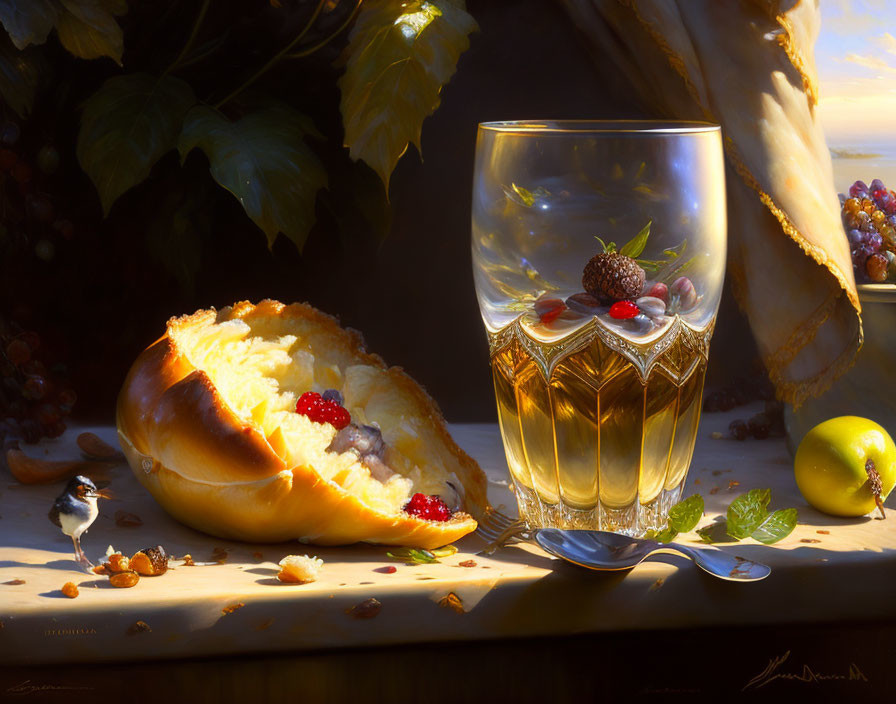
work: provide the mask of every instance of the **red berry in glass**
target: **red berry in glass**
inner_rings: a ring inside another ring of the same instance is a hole
[[[628,319],[633,318],[639,314],[640,310],[636,304],[632,301],[618,301],[611,306],[609,310],[609,315],[615,319]]]

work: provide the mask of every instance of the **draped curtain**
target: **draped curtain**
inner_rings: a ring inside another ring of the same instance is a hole
[[[819,30],[818,2],[809,0],[782,2],[750,0],[559,0],[586,40],[596,62],[612,61],[648,110],[663,118],[707,120],[721,125],[727,164],[729,271],[733,294],[747,317],[764,362],[780,398],[795,405],[823,393],[852,364],[862,342],[861,310],[833,182],[831,159],[816,112],[819,91],[812,47]]]

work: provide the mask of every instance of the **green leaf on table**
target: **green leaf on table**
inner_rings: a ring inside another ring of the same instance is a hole
[[[420,136],[424,119],[435,111],[440,102],[439,93],[454,73],[459,56],[469,47],[468,35],[478,27],[475,21],[457,0],[367,0],[363,4],[349,36],[348,44],[343,55],[347,70],[339,80],[341,95],[340,107],[345,130],[345,144],[354,160],[362,159],[376,170],[388,190],[389,177],[410,142],[420,151]]]
[[[78,161],[98,190],[105,216],[119,196],[148,177],[152,167],[164,154],[175,147],[185,114],[196,101],[189,84],[171,76],[157,77],[144,73],[116,76],[108,80],[85,103],[77,144]]]
[[[727,523],[723,520],[721,521],[712,523],[697,530],[696,533],[702,542],[709,544],[732,542],[736,541],[727,531]]]
[[[770,499],[770,489],[753,489],[734,500],[729,506],[727,512],[727,531],[733,538],[742,539],[748,537],[754,532],[767,517],[767,509]]]
[[[675,540],[678,535],[678,531],[668,526],[660,531],[650,530],[646,533],[645,538],[656,540],[657,542],[664,543],[669,543]]]
[[[414,564],[426,564],[439,562],[436,556],[431,552],[427,550],[415,548],[398,548],[393,551],[387,552],[386,555],[393,559]]]
[[[321,162],[305,141],[305,136],[318,134],[309,119],[291,108],[277,105],[262,108],[233,122],[212,107],[195,106],[186,116],[178,147],[182,160],[195,148],[200,148],[208,157],[212,177],[238,199],[249,217],[261,228],[271,247],[281,231],[301,249],[315,221],[316,192],[327,185],[327,174]]]
[[[794,529],[796,525],[798,516],[795,508],[777,510],[774,512],[763,521],[760,526],[751,533],[751,537],[759,542],[768,545],[772,544],[788,536]]]
[[[22,51],[15,48],[7,37],[0,35],[0,95],[5,103],[22,118],[27,117],[31,110],[38,87],[40,76],[40,64],[38,50],[32,47]]]
[[[645,537],[663,543],[671,542],[681,533],[685,533],[694,529],[702,516],[704,511],[704,501],[701,495],[695,494],[675,504],[669,511],[666,527],[660,531],[648,530]]]
[[[31,44],[41,44],[45,42],[57,19],[57,4],[52,0],[0,0],[0,20],[16,48],[21,50]]]
[[[620,248],[619,253],[636,259],[642,254],[646,246],[650,233],[650,229],[652,221],[649,221],[636,236]]]
[[[127,13],[127,5],[125,0],[58,0],[60,8],[56,22],[56,28],[60,43],[74,56],[85,59],[93,59],[105,56],[112,57],[120,66],[123,50],[123,31],[114,16]]]
[[[703,497],[699,494],[695,494],[679,502],[670,509],[668,517],[668,526],[672,529],[679,533],[686,533],[692,531],[699,522],[703,515],[704,511],[704,502]]]
[[[445,546],[428,551],[435,557],[438,558],[450,557],[458,552],[458,548],[454,544],[450,544]]]

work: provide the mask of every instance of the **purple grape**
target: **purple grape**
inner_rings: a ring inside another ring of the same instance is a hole
[[[15,123],[9,122],[0,127],[0,141],[6,144],[11,145],[15,144],[18,140],[20,135],[20,127]]]
[[[868,196],[868,187],[862,180],[858,180],[849,188],[849,196],[859,198],[864,198]]]
[[[865,236],[865,246],[870,247],[872,251],[872,253],[876,253],[880,248],[882,246],[883,240],[880,234],[876,232],[872,232]]]
[[[335,402],[340,406],[344,405],[344,399],[342,394],[336,389],[328,389],[323,392],[322,397],[323,400],[330,400]]]
[[[875,178],[870,185],[870,191],[872,192],[880,190],[881,191],[885,190],[886,188],[883,183],[880,179]]]
[[[855,249],[856,247],[864,242],[864,235],[860,230],[856,229],[850,229],[847,234],[847,236],[851,249]]]
[[[891,226],[896,227],[896,213],[895,213],[893,214],[892,214],[887,217],[887,221]]]
[[[847,196],[846,195],[842,193],[838,193],[838,197],[841,208],[842,208],[845,203]]]
[[[868,257],[872,253],[867,245],[861,245],[852,252],[852,259],[854,267],[859,271],[864,271],[864,267]]]

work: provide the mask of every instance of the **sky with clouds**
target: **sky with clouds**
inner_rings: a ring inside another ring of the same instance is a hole
[[[835,147],[837,141],[858,141],[867,136],[868,140],[883,138],[896,143],[896,0],[821,0],[822,25],[815,49],[820,85],[819,113],[830,144]]]

